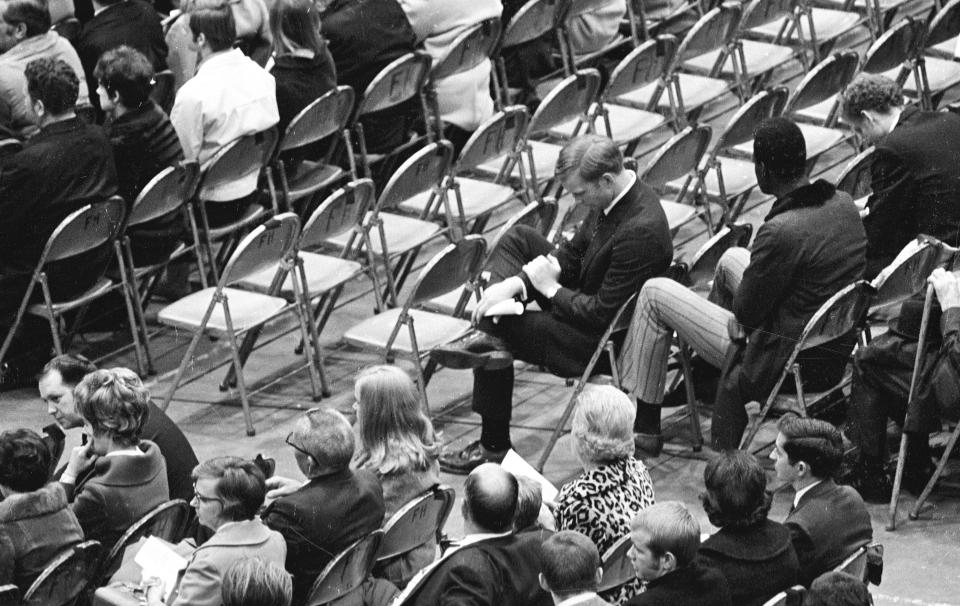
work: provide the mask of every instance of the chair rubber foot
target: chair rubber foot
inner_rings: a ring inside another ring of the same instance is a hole
[[[295,355],[302,355],[304,350],[302,345],[299,345],[295,347],[294,352]]]
[[[329,398],[332,394],[331,390],[327,389],[323,389],[321,392],[322,397],[325,398]]]
[[[255,436],[257,434],[256,433],[255,429],[250,429],[246,430],[246,435],[249,437]]]
[[[222,392],[227,392],[230,388],[230,387],[226,381],[222,381],[218,386],[219,391]]]
[[[693,446],[693,452],[698,453],[702,451],[702,445],[697,445]]]

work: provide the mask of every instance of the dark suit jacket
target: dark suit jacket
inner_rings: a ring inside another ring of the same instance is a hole
[[[540,547],[545,534],[538,530],[482,540],[457,549],[447,555],[422,578],[416,578],[404,605],[431,606],[457,605],[462,606],[547,606],[553,603],[551,597],[540,588],[538,578],[540,570]]]
[[[733,606],[727,582],[719,571],[709,568],[704,568],[695,563],[690,566],[675,571],[648,583],[646,591],[633,597],[627,602],[627,606]]]
[[[800,582],[807,587],[819,575],[835,567],[856,550],[872,541],[872,529],[870,517],[863,500],[853,487],[839,485],[828,479],[814,486],[802,496],[797,506],[785,519],[784,524],[790,531],[794,547],[798,556],[801,568]]]
[[[262,518],[265,524],[283,535],[287,543],[286,569],[294,576],[294,604],[301,603],[306,597],[316,577],[333,556],[361,537],[381,527],[385,511],[381,487],[375,475],[368,470],[352,471],[348,469],[337,473],[312,479],[298,491],[275,501],[264,511]]]
[[[799,563],[792,544],[789,530],[781,524],[767,519],[745,528],[724,527],[703,542],[698,553],[698,561],[702,566],[714,568],[721,572],[727,581],[733,604],[740,606],[759,606],[774,595],[796,584],[799,576]]]
[[[751,250],[750,260],[732,304],[732,311],[750,336],[740,359],[724,370],[717,396],[717,407],[726,410],[752,400],[764,400],[772,388],[806,323],[824,302],[843,288],[862,278],[865,266],[866,236],[859,214],[850,197],[824,180],[800,188],[776,201],[759,229]],[[853,335],[839,343],[831,343],[806,351],[801,359],[804,379],[809,389],[838,380],[854,343]],[[714,444],[720,448],[737,448],[742,430],[721,427],[730,420],[714,417]]]
[[[953,246],[960,244],[960,116],[949,112],[921,111],[913,107],[906,107],[893,131],[877,144],[875,158],[871,168],[871,183],[873,194],[868,201],[869,214],[864,220],[869,242],[867,256],[874,275],[891,261],[908,242],[919,234],[931,235]]]
[[[191,445],[179,427],[155,404],[151,401],[148,405],[148,416],[142,431],[142,439],[147,440],[156,444],[165,460],[170,499],[183,499],[189,503],[193,497],[193,488],[192,471],[199,462]]]

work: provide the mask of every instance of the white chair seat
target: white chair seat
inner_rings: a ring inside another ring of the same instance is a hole
[[[941,57],[947,59],[953,59],[958,57],[958,50],[960,50],[960,38],[954,38],[933,46],[926,49],[926,53]]]
[[[279,313],[288,304],[283,298],[227,287],[223,292],[227,298],[234,330],[240,332],[264,323]],[[194,332],[200,329],[200,324],[217,287],[208,287],[185,297],[161,309],[158,315],[158,321],[162,324]],[[227,328],[222,305],[216,305],[206,327],[207,331],[219,335],[227,335]]]
[[[434,223],[392,213],[382,212],[378,215],[383,222],[383,227],[387,242],[387,251],[390,256],[406,252],[424,243],[440,231],[440,226]],[[370,237],[374,255],[382,256],[382,247],[379,229],[370,229]],[[346,244],[351,235],[350,230],[340,235],[327,241],[331,244],[342,249]],[[369,220],[372,213],[368,211],[365,221]]]
[[[669,230],[673,233],[686,223],[695,217],[697,213],[696,209],[690,205],[661,199],[660,203],[663,209],[667,219]]]
[[[463,177],[455,177],[459,185],[464,214],[468,220],[488,212],[508,202],[518,195],[511,187],[504,185],[482,180]],[[400,208],[409,212],[418,214],[422,212],[430,196],[430,192],[426,191],[401,203]],[[457,212],[455,195],[451,189],[448,193],[451,211]]]
[[[299,163],[293,173],[287,175],[290,200],[295,200],[310,194],[338,179],[345,172],[340,167],[320,162],[303,161]]]
[[[722,95],[731,89],[731,83],[725,80],[692,74],[681,73],[677,74],[684,107],[688,111],[700,107]],[[617,98],[617,101],[635,107],[646,107],[653,92],[653,84]],[[658,102],[658,109],[670,109],[669,95],[664,91]]]
[[[819,103],[794,112],[796,115],[805,119],[819,123],[825,123],[830,113],[837,101],[837,96],[835,95]]]
[[[754,163],[749,160],[720,156],[718,158],[723,176],[724,184],[724,190],[728,198],[732,198],[744,193],[756,186],[756,180]],[[717,178],[717,171],[712,169],[706,172],[705,188],[708,195],[715,198],[720,196],[719,184]],[[667,184],[670,188],[679,191],[684,179],[680,179]]]
[[[106,278],[100,278],[92,287],[80,295],[72,299],[53,303],[52,307],[54,315],[60,314],[82,306],[101,296],[113,286],[113,282]],[[37,303],[29,306],[26,310],[29,314],[46,318],[50,315],[45,304],[41,303]]]
[[[555,166],[562,146],[554,144],[531,140],[528,143],[531,147],[537,179],[539,182],[547,181],[553,178]],[[478,166],[477,170],[486,174],[497,175],[502,167],[505,157],[500,157]],[[512,169],[511,177],[520,178],[519,168],[516,164]],[[527,157],[525,152],[522,156],[522,162],[527,163]],[[531,177],[527,166],[527,178]]]
[[[410,315],[413,319],[419,351],[423,354],[436,347],[449,342],[467,333],[471,326],[469,321],[431,312],[418,310],[409,310]],[[369,349],[384,349],[401,311],[398,307],[373,316],[350,328],[344,335],[344,340],[352,346]],[[402,326],[392,346],[393,351],[409,354],[413,352],[407,328]]]
[[[655,91],[658,84],[655,81],[640,88],[618,97],[614,99],[615,103],[638,109],[646,110]],[[668,97],[667,92],[663,91],[662,97]]]
[[[812,13],[815,31],[818,43],[832,40],[851,30],[859,24],[862,18],[858,13],[814,7]],[[774,40],[783,26],[783,21],[773,21],[762,26],[749,30],[765,39]],[[806,43],[810,41],[809,21],[803,16],[800,21],[803,39]],[[793,42],[797,40],[797,33],[794,28],[788,39]]]
[[[610,124],[610,130],[616,143],[622,145],[636,140],[651,132],[665,123],[666,119],[662,114],[609,103],[605,104]],[[571,120],[550,131],[551,135],[561,138],[571,138],[577,121]],[[594,132],[605,135],[607,132],[603,117],[598,115],[594,120]],[[580,134],[584,133],[586,129],[582,128]]]
[[[797,52],[789,47],[751,40],[743,39],[742,44],[748,76],[761,75],[770,71],[792,59]],[[696,57],[683,63],[683,68],[699,73],[708,74],[713,68],[720,55],[720,49]],[[721,72],[722,76],[734,76],[732,58],[728,56],[722,67]]]
[[[879,5],[882,12],[886,12],[905,4],[907,0],[879,0]],[[817,3],[829,8],[835,8],[839,9],[845,6],[847,0],[817,0]],[[864,12],[867,8],[866,0],[854,0],[854,7]]]
[[[849,133],[845,130],[829,128],[798,122],[797,125],[800,129],[805,140],[808,159],[816,158],[848,137]],[[753,141],[751,140],[733,147],[733,149],[751,158],[753,150]]]
[[[960,82],[960,62],[950,60],[931,57],[927,57],[925,60],[927,79],[931,92],[935,94],[940,91],[943,91],[952,87]],[[918,97],[916,82],[913,77],[909,77],[904,86],[904,90],[908,96]]]
[[[214,228],[209,230],[210,241],[216,241],[222,239],[241,229],[254,225],[265,218],[266,213],[266,209],[258,204],[250,204],[238,221]],[[207,202],[207,204],[216,204],[216,202]]]
[[[423,305],[426,309],[447,315],[452,315],[459,300],[463,292],[464,288],[459,288],[434,298],[427,302]],[[477,303],[476,297],[472,295],[468,298],[465,311],[468,315],[472,313],[476,307]]]
[[[303,262],[310,297],[323,294],[351,279],[362,271],[362,265],[358,262],[333,256],[301,251],[299,255]],[[267,294],[277,271],[277,266],[262,271],[241,281],[239,285],[246,289]],[[292,280],[293,272],[288,272],[280,291],[280,295],[289,301],[293,299],[294,293]]]

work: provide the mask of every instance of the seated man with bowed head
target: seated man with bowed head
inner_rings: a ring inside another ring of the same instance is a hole
[[[220,149],[243,136],[266,130],[276,125],[279,121],[274,78],[234,46],[237,35],[233,14],[229,6],[223,5],[216,8],[200,8],[188,14],[189,24],[201,61],[195,75],[178,91],[170,118],[179,137],[186,159],[199,161],[202,169]],[[255,194],[259,174],[255,171],[235,181],[204,192],[210,226],[219,226],[237,220],[253,200],[250,194]]]
[[[146,413],[140,437],[155,444],[165,459],[170,498],[190,501],[193,496],[192,470],[198,463],[194,450],[182,430],[148,396]],[[96,371],[97,367],[84,356],[65,354],[53,358],[44,366],[39,378],[39,392],[41,400],[47,405],[47,411],[63,429],[81,428],[85,421],[78,410],[74,390],[85,376]]]
[[[866,585],[863,581],[848,573],[836,571],[830,571],[816,578],[811,585],[810,589],[803,595],[803,606],[873,606],[873,600]]]
[[[541,572],[539,578],[541,587],[551,594],[554,604],[560,606],[609,606],[609,602],[602,599],[597,592],[603,573],[600,563],[600,555],[596,547],[590,539],[575,531],[561,531],[544,540],[542,547]]]
[[[835,484],[833,477],[841,463],[843,452],[842,436],[834,426],[822,420],[789,416],[782,419],[774,449],[769,456],[774,460],[777,479],[792,485],[796,492],[791,510],[784,523],[790,531],[801,569],[799,581],[806,586],[818,575],[835,567],[856,550],[872,541],[871,521],[863,500],[853,488]]]
[[[633,544],[629,555],[639,578],[646,582],[646,590],[627,601],[627,606],[733,606],[727,581],[719,571],[700,566],[696,560],[700,543],[700,526],[682,503],[673,500],[652,505],[636,515],[632,523],[631,540]]]
[[[537,533],[513,534],[513,527],[518,499],[518,484],[516,478],[497,464],[487,463],[475,468],[468,476],[464,486],[462,510],[466,535],[457,547],[449,549],[438,562],[413,578],[394,604],[412,606],[492,605],[501,606],[545,606],[553,603],[550,597],[539,585],[538,577],[541,570],[541,541]]]
[[[350,462],[354,455],[355,437],[349,422],[336,409],[316,408],[305,413],[298,421],[294,430],[285,440],[293,450],[298,467],[309,480],[293,492],[279,498],[267,507],[262,516],[265,524],[283,535],[288,547],[286,566],[293,576],[294,588],[294,603],[303,603],[314,581],[332,557],[358,539],[381,527],[384,515],[383,491],[377,478],[370,470],[351,471]],[[278,477],[273,484],[284,479]]]
[[[86,444],[73,449],[66,469],[60,479],[81,525],[86,539],[99,541],[107,549],[113,546],[127,529],[151,510],[169,500],[165,460],[155,443],[140,439],[148,410],[149,394],[136,374],[124,368],[95,371],[83,378],[75,390],[77,407],[84,421],[84,432],[88,438]]]
[[[639,294],[632,322],[619,357],[624,389],[637,397],[636,435],[638,448],[655,457],[663,445],[660,422],[668,362],[675,332],[695,350],[704,362],[723,371],[714,402],[711,432],[712,445],[716,450],[737,449],[748,421],[745,403],[767,398],[807,322],[828,299],[862,277],[865,265],[866,235],[853,199],[822,179],[811,183],[806,175],[806,144],[799,126],[784,117],[766,119],[755,132],[753,157],[760,190],[777,198],[758,231],[751,249],[731,248],[719,259],[709,302],[673,280],[659,278],[648,281]],[[842,375],[857,337],[852,333],[829,343],[804,351],[799,360],[808,389],[834,384]],[[747,332],[742,352],[730,329]]]

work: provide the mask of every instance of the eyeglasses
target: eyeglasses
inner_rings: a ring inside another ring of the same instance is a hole
[[[223,504],[223,499],[216,497],[210,497],[202,495],[194,489],[194,498],[197,502],[201,503],[214,501]]]
[[[294,449],[312,460],[318,467],[323,467],[313,454],[307,451],[302,447],[293,442],[292,439],[294,432],[292,432],[285,438],[285,443],[290,446]]]

